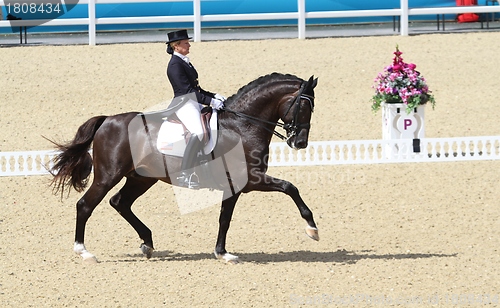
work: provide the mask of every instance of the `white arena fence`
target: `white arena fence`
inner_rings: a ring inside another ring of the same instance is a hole
[[[408,0],[400,0],[400,7],[392,9],[358,10],[328,11],[316,11],[306,12],[305,5],[306,0],[298,0],[297,12],[239,14],[221,14],[201,15],[201,0],[85,0],[80,0],[77,5],[88,4],[88,18],[59,18],[52,20],[34,20],[0,21],[0,27],[23,26],[34,26],[38,25],[47,26],[88,25],[89,45],[96,45],[96,25],[109,24],[135,24],[192,22],[194,33],[193,38],[195,42],[201,41],[201,22],[228,21],[271,20],[297,19],[298,27],[298,39],[306,39],[306,19],[331,18],[372,17],[385,16],[400,16],[401,35],[405,36],[409,35],[409,15],[429,15],[471,13],[489,13],[500,12],[500,5],[463,6],[457,7],[408,8]],[[135,17],[116,17],[96,18],[96,4],[151,3],[157,2],[193,2],[193,15],[163,16]],[[0,6],[5,6],[5,0],[0,0]]]
[[[285,143],[271,143],[270,149],[269,166],[315,166],[353,164],[409,163],[422,162],[442,162],[463,161],[500,160],[500,136],[482,136],[480,137],[433,138],[425,138],[420,140],[420,153],[413,153],[413,140],[354,140],[332,141],[312,141],[307,148],[297,151],[292,149]],[[0,152],[0,176],[21,176],[50,174],[46,168],[53,167],[53,157],[59,153],[55,151],[31,151],[27,152]]]

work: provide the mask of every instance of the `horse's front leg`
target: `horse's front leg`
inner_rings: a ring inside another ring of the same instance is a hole
[[[239,192],[233,195],[230,191],[225,191],[223,197],[223,198],[219,220],[219,230],[215,249],[214,254],[218,259],[222,259],[229,263],[235,264],[239,262],[238,257],[227,252],[225,247],[227,234],[229,228],[235,205],[241,193]]]
[[[290,182],[273,177],[259,171],[260,172],[253,172],[251,179],[244,191],[272,191],[283,192],[292,198],[299,210],[301,216],[307,223],[305,230],[306,234],[312,239],[318,241],[319,237],[318,229],[314,220],[312,211],[307,206],[301,197],[297,188]]]

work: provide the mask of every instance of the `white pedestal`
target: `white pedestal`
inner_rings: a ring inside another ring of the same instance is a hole
[[[419,149],[420,143],[420,139],[424,138],[425,133],[424,116],[425,118],[424,105],[420,105],[408,114],[406,110],[406,105],[402,103],[387,104],[383,102],[382,107],[382,124],[383,140],[396,140],[407,139],[412,145],[412,149],[404,149],[406,153],[417,153],[424,152]],[[387,147],[386,150],[387,156],[393,157],[401,153],[398,153],[403,150],[396,145]]]

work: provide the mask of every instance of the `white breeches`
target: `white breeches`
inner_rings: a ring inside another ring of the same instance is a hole
[[[175,112],[177,116],[186,127],[192,134],[196,134],[201,141],[203,137],[203,130],[201,121],[200,117],[201,111],[201,105],[197,102],[190,99],[181,107]]]

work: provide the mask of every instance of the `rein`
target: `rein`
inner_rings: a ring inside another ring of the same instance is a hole
[[[311,124],[307,123],[296,125],[295,123],[297,119],[300,107],[300,103],[301,99],[305,99],[309,102],[311,107],[311,111],[313,111],[313,103],[314,97],[303,93],[306,83],[303,81],[300,88],[298,93],[294,100],[290,105],[283,117],[285,117],[290,111],[292,107],[297,103],[297,106],[294,110],[294,115],[292,123],[287,124],[279,122],[273,122],[265,120],[236,111],[224,107],[223,110],[230,112],[238,116],[246,119],[253,123],[262,126],[266,130],[273,133],[276,136],[282,140],[287,140],[294,136],[300,128],[309,128]],[[287,133],[286,137],[275,130],[270,129],[260,124],[270,124],[284,129]]]

